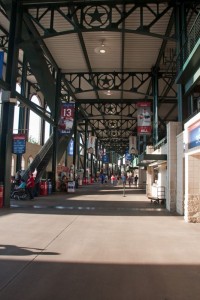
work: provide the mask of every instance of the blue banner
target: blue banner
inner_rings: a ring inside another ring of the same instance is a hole
[[[2,51],[0,51],[0,79],[2,79],[3,75],[3,66],[4,56],[4,52]]]
[[[132,154],[129,153],[129,150],[126,150],[125,155],[125,159],[129,161],[133,160],[132,159]]]
[[[26,151],[26,135],[22,134],[13,134],[12,152],[12,153],[17,154],[24,154]]]
[[[109,163],[109,159],[108,155],[103,155],[102,158],[102,162],[105,163]]]
[[[71,139],[68,145],[68,154],[69,156],[73,156],[74,148],[74,141]]]

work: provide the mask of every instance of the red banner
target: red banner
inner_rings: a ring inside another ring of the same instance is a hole
[[[62,134],[67,134],[71,132],[73,126],[74,120],[74,118],[75,108],[73,103],[63,103],[61,107],[61,114],[58,126],[59,130]]]
[[[137,133],[140,135],[150,135],[151,133],[152,128],[151,121],[151,107],[150,109],[151,103],[149,102],[139,102],[137,105]]]

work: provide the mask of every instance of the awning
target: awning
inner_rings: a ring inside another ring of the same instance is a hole
[[[165,154],[148,154],[144,153],[140,155],[139,155],[138,159],[138,163],[137,165],[141,167],[142,165],[142,167],[147,166],[151,164],[157,165],[161,164],[166,161],[167,161],[167,155]]]

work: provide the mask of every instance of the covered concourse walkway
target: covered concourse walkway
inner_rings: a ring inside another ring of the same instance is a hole
[[[184,223],[183,216],[172,215],[161,205],[151,204],[144,190],[132,187],[126,187],[125,195],[122,186],[112,186],[108,184],[93,183],[95,184],[80,187],[75,193],[54,193],[46,197],[39,197],[32,201],[12,201],[9,209],[0,210],[0,234],[1,238],[0,253],[0,300],[7,300],[37,300],[50,299],[86,300],[198,300],[200,293],[200,255],[199,224]]]

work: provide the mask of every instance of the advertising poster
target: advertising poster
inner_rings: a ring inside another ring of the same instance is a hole
[[[200,146],[200,121],[198,121],[188,128],[188,149],[194,148],[195,147]]]
[[[61,110],[60,119],[58,124],[58,128],[61,134],[67,134],[71,133],[72,127],[73,129],[74,118],[75,108],[74,103],[63,103],[61,107]]]
[[[137,155],[136,154],[138,153],[137,148],[137,140],[136,136],[129,136],[129,154]]]
[[[95,147],[96,137],[94,136],[89,136],[88,140],[87,151],[87,152],[91,154],[95,154]]]
[[[150,135],[151,133],[152,128],[151,121],[151,103],[149,102],[139,102],[137,105],[137,133],[140,135]]]
[[[133,157],[132,158],[132,154],[130,154],[128,150],[125,152],[125,160],[128,161],[132,161]]]
[[[103,155],[102,158],[102,162],[105,163],[109,163],[109,159],[108,155]]]
[[[104,153],[105,152],[101,149],[99,149],[98,152],[98,159],[101,160]]]
[[[68,154],[69,156],[73,156],[74,148],[74,141],[71,139],[68,145]]]
[[[26,151],[26,135],[24,134],[13,134],[12,151],[13,154],[24,154]]]

